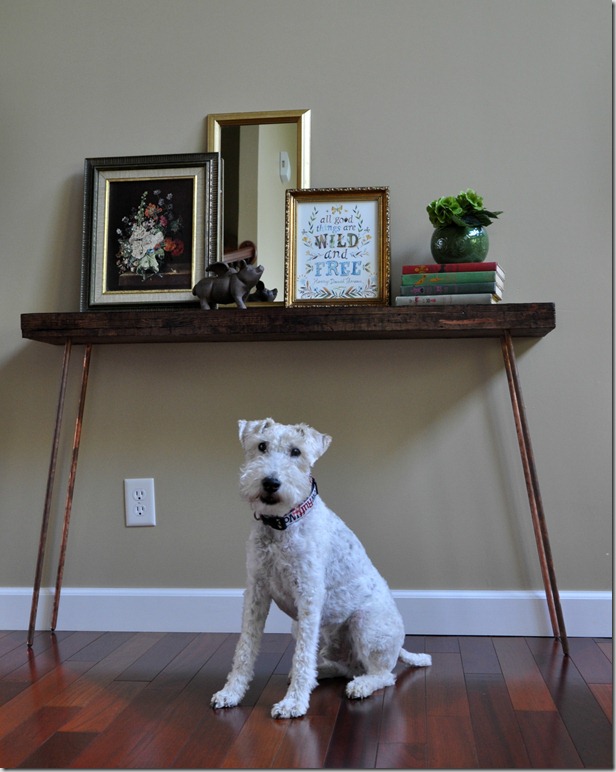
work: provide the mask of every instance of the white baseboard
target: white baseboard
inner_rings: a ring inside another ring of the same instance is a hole
[[[75,588],[65,587],[62,592],[57,630],[190,632],[239,632],[243,593],[242,589],[165,589]],[[430,635],[550,636],[552,632],[545,597],[542,591],[424,591],[398,590],[393,593],[404,620],[407,634]],[[612,637],[612,594],[607,591],[561,591],[560,596],[567,633],[572,637]],[[0,588],[0,629],[27,629],[32,595],[31,588]],[[36,629],[49,629],[53,602],[53,588],[43,588],[40,594]],[[285,614],[273,605],[265,632],[290,632],[290,622]]]

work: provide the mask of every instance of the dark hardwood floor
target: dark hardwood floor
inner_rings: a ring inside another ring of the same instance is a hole
[[[469,768],[612,768],[612,641],[605,639],[570,638],[571,656],[564,659],[559,644],[548,638],[407,637],[407,649],[431,652],[434,661],[430,669],[399,670],[398,683],[363,701],[347,701],[342,680],[323,681],[313,693],[309,713],[302,720],[271,720],[270,706],[284,694],[293,645],[289,635],[266,634],[252,687],[240,707],[216,712],[209,707],[209,697],[225,680],[237,638],[234,634],[71,632],[37,633],[31,652],[25,646],[25,631],[0,632],[0,766],[7,768]]]

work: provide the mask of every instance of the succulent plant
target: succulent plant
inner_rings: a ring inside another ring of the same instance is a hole
[[[427,206],[427,210],[430,221],[435,228],[453,225],[462,227],[487,226],[503,212],[499,211],[490,211],[484,208],[483,198],[470,188],[465,191],[461,191],[457,196],[447,196],[436,199]]]

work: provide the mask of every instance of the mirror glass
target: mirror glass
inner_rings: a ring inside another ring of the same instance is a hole
[[[253,243],[257,263],[264,266],[263,283],[268,290],[277,289],[276,302],[284,302],[285,193],[288,188],[308,188],[310,184],[310,110],[305,110],[211,114],[207,118],[207,151],[220,151],[223,162],[223,214],[221,259],[232,257],[235,251],[242,258],[245,251],[239,250],[248,242]]]

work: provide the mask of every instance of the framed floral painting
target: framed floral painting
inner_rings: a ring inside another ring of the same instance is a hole
[[[197,303],[191,289],[205,274],[206,266],[218,260],[221,221],[219,204],[221,193],[219,152],[177,155],[84,159],[84,217],[81,286],[81,310],[105,309],[148,305]]]
[[[285,288],[285,302],[287,306],[366,305],[390,305],[390,287],[389,189],[385,187],[362,187],[358,188],[330,188],[291,190],[286,193]]]

